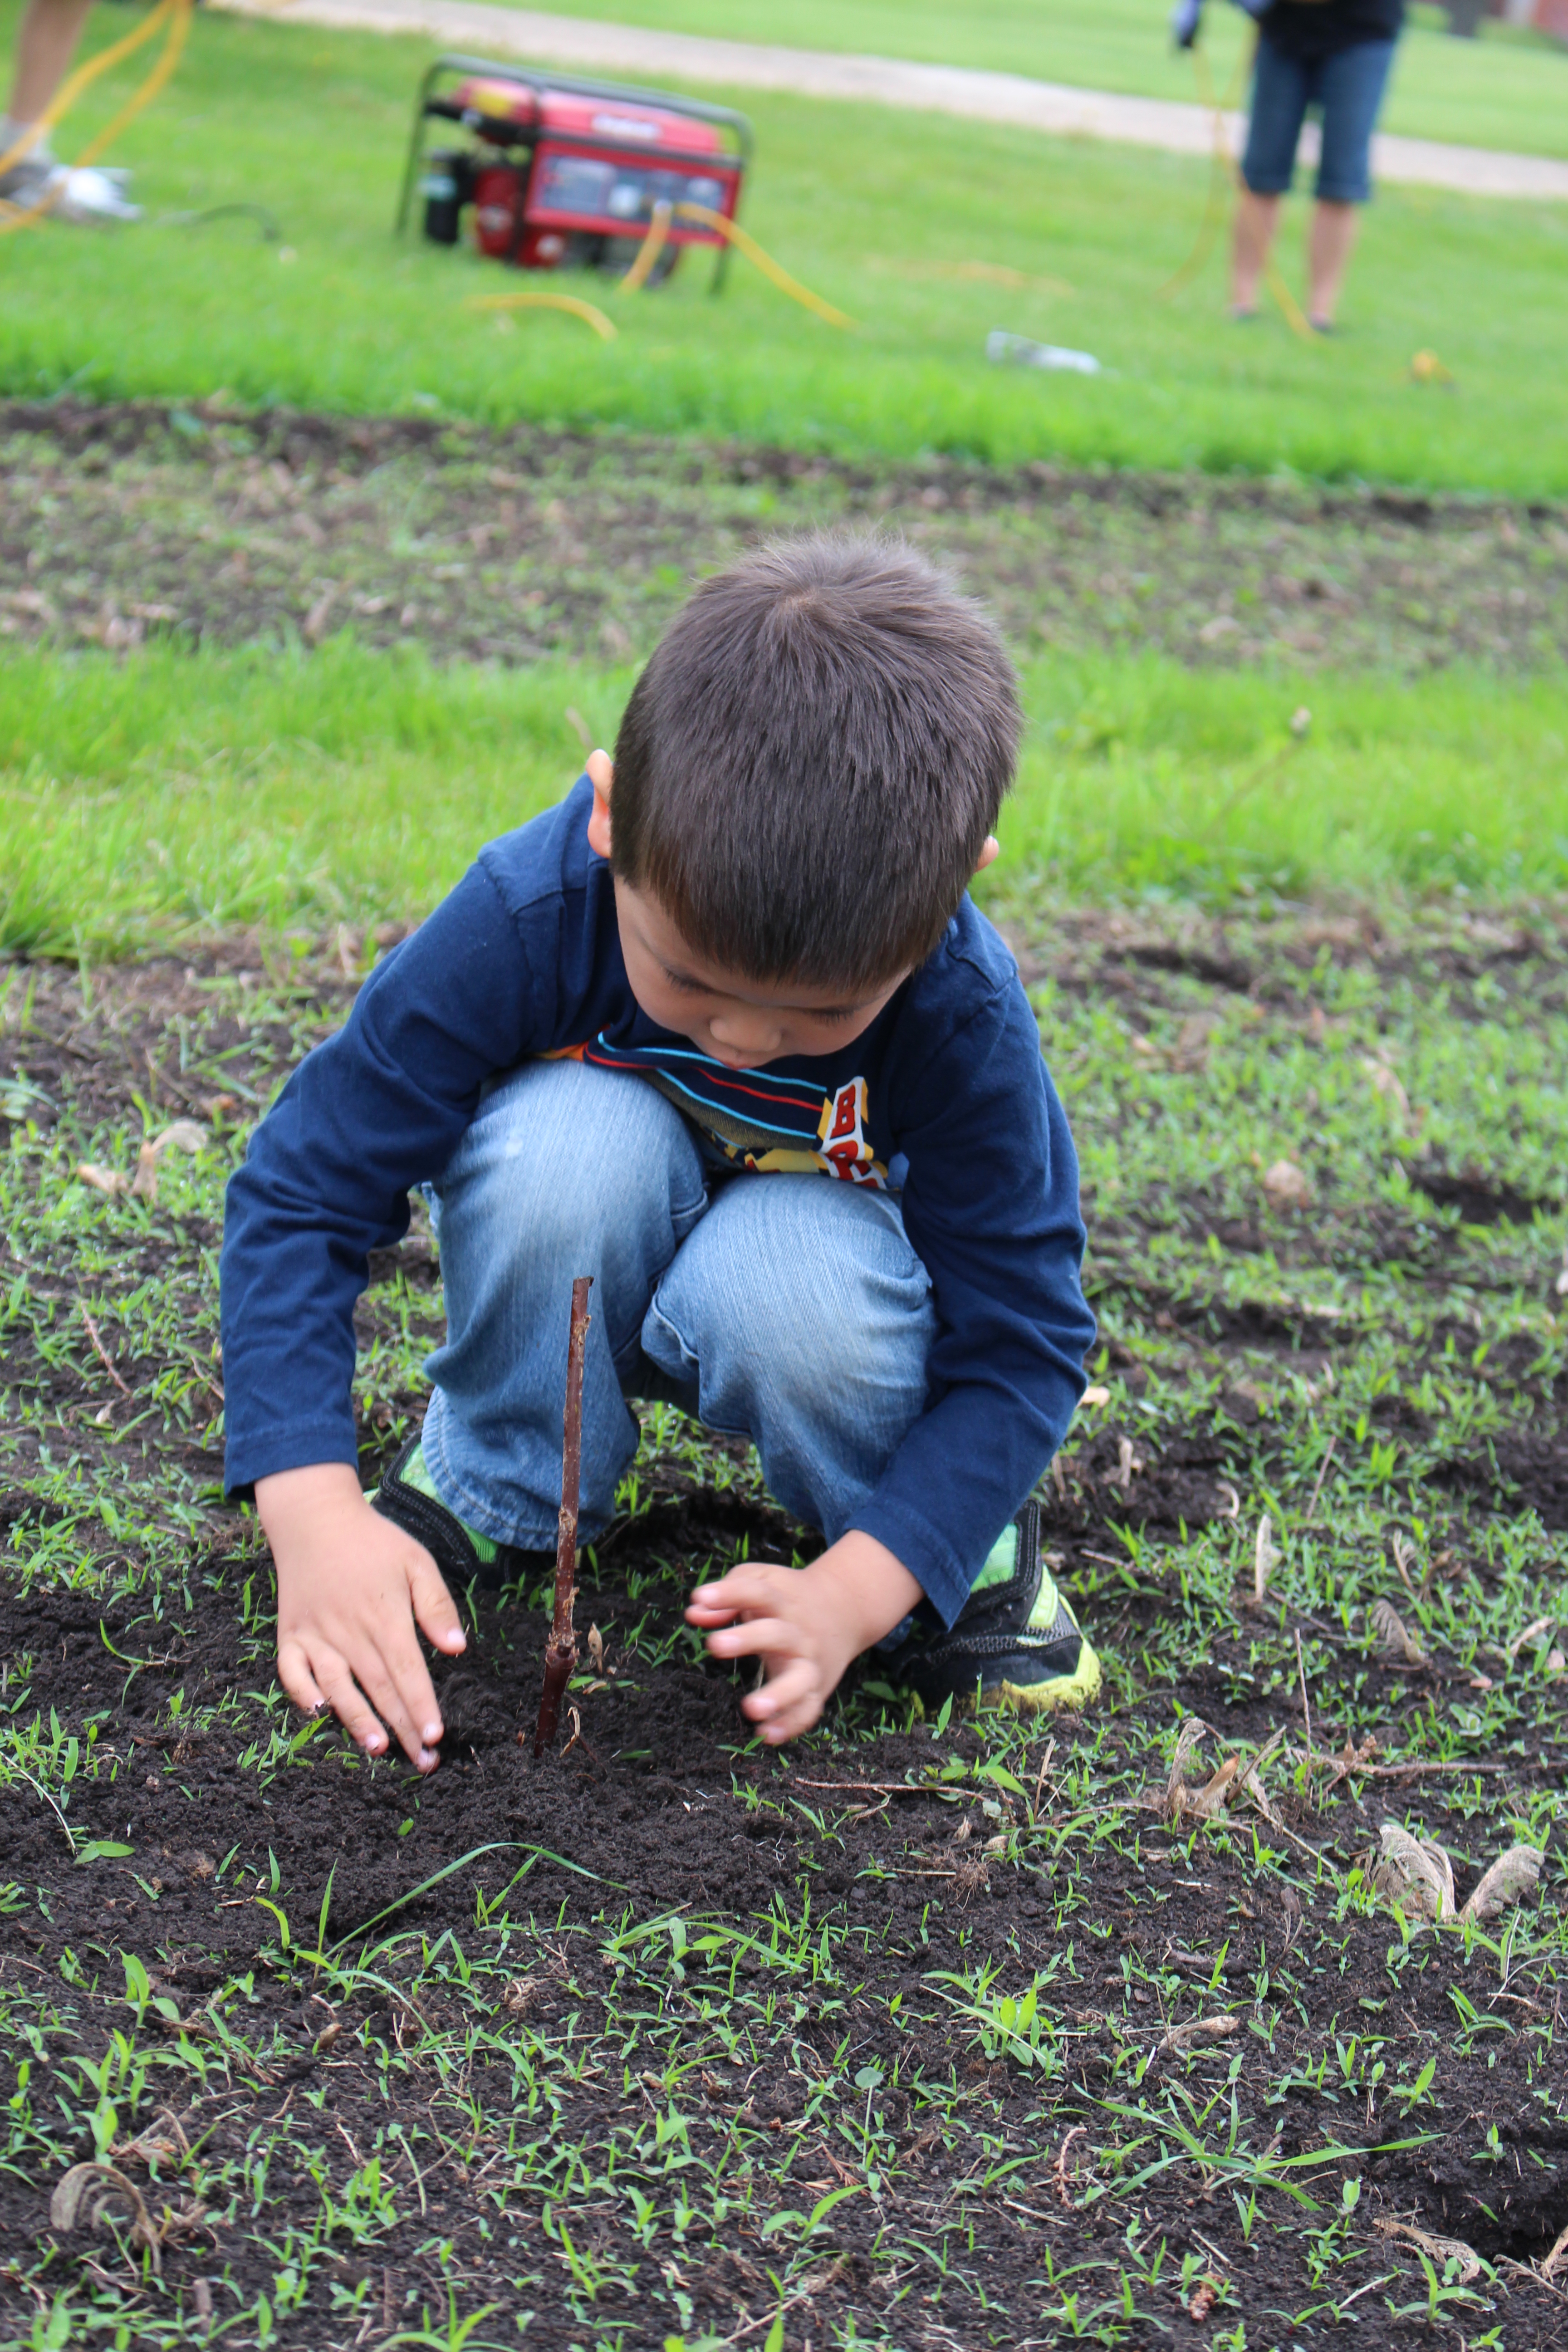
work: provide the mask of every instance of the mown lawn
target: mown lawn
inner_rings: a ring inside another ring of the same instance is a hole
[[[1021,74],[1054,82],[1193,102],[1205,89],[1191,56],[1173,49],[1165,0],[1002,0],[983,9],[958,7],[943,0],[575,0],[563,14],[717,37],[845,52],[875,54]],[[1487,18],[1476,41],[1458,41],[1447,35],[1445,12],[1419,0],[1411,9],[1384,127],[1406,135],[1546,154],[1568,154],[1568,53],[1543,35]],[[1204,18],[1203,41],[1212,88],[1223,93],[1233,86],[1252,37],[1242,11],[1210,1]]]
[[[0,247],[0,389],[14,394],[206,395],[348,411],[441,414],[772,441],[791,447],[910,456],[930,450],[1008,462],[1035,458],[1410,481],[1554,497],[1568,484],[1558,389],[1568,356],[1568,314],[1559,298],[1568,245],[1568,206],[1486,204],[1420,189],[1384,192],[1359,258],[1342,340],[1303,343],[1274,315],[1249,331],[1226,323],[1217,248],[1196,281],[1168,303],[1158,298],[1199,236],[1211,175],[1201,162],[878,110],[757,98],[758,163],[744,211],[752,230],[798,277],[862,323],[839,334],[742,267],[717,303],[695,269],[654,295],[610,304],[621,331],[611,345],[559,313],[499,319],[465,309],[468,296],[503,287],[504,272],[468,255],[394,246],[390,227],[412,93],[428,46],[201,15],[172,92],[123,137],[150,218],[133,233],[88,237],[56,228],[10,236]],[[1094,352],[1109,372],[1095,379],[994,369],[983,353],[995,326]],[[83,103],[84,132],[131,87],[133,60]],[[189,220],[233,204],[263,206],[279,229],[269,243],[254,215]],[[1435,350],[1447,376],[1414,377],[1416,352]]]
[[[426,911],[486,840],[559,797],[592,741],[611,742],[634,667],[695,576],[769,532],[832,524],[906,531],[994,605],[1021,661],[1029,730],[986,903],[1016,912],[1074,898],[1183,895],[1216,906],[1260,897],[1551,894],[1568,878],[1563,780],[1568,731],[1568,531],[1555,516],[1502,505],[1024,474],[996,478],[969,466],[840,467],[735,449],[686,449],[571,436],[460,434],[426,425],[64,407],[0,418],[13,560],[29,585],[11,596],[0,670],[0,945],[89,955],[251,923],[279,930],[397,923]]]

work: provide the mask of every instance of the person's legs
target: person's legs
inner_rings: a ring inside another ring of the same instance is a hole
[[[1248,317],[1256,308],[1258,287],[1277,230],[1282,195],[1290,186],[1297,148],[1310,95],[1310,74],[1300,62],[1276,50],[1263,32],[1258,41],[1247,144],[1242,161],[1233,238],[1231,281],[1231,306],[1237,316]]]
[[[1359,209],[1355,205],[1320,199],[1314,208],[1309,240],[1309,320],[1313,327],[1324,332],[1332,326],[1345,272],[1355,243],[1359,226]]]
[[[7,111],[11,122],[20,125],[35,124],[46,110],[68,68],[92,0],[30,0],[18,30],[16,51],[15,77]]]
[[[1322,110],[1322,137],[1316,186],[1317,202],[1309,243],[1309,316],[1315,328],[1331,327],[1359,226],[1358,208],[1371,199],[1370,145],[1395,49],[1393,41],[1360,42],[1325,60],[1320,71],[1319,90]]]
[[[1244,185],[1238,190],[1234,226],[1231,279],[1231,307],[1237,317],[1247,317],[1256,310],[1258,287],[1276,236],[1282,200],[1278,194],[1258,194]]]
[[[0,173],[0,203],[33,216],[75,224],[138,221],[142,212],[124,194],[129,173],[116,167],[70,167],[59,162],[40,122],[68,69],[91,0],[29,0],[17,36],[15,73],[8,114],[0,120],[0,162],[12,158]]]
[[[642,1328],[642,1349],[709,1427],[754,1439],[769,1490],[795,1517],[833,1541],[842,1535],[927,1401],[926,1361],[937,1325],[926,1270],[906,1237],[899,1207],[890,1196],[822,1177],[744,1175],[727,1181],[659,1280]]]
[[[703,1213],[707,1197],[701,1156],[680,1114],[648,1083],[570,1061],[529,1063],[494,1087],[433,1192],[448,1324],[447,1341],[428,1360],[435,1391],[424,1426],[423,1458],[441,1500],[470,1527],[494,1540],[533,1550],[553,1548],[560,1492],[562,1423],[571,1284],[578,1274],[595,1276],[584,1371],[581,1528],[588,1542],[610,1522],[619,1475],[637,1449],[637,1425],[624,1400],[641,1369],[640,1331],[657,1283]]]

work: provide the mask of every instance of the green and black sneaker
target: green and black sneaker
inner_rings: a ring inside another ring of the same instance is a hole
[[[888,1678],[915,1693],[929,1711],[951,1696],[957,1706],[971,1705],[1029,1714],[1062,1707],[1081,1708],[1092,1702],[1101,1687],[1101,1665],[1041,1557],[1039,1506],[1026,1503],[989,1554],[967,1603],[951,1630],[915,1631],[887,1663]]]
[[[495,1590],[526,1573],[538,1575],[552,1558],[552,1554],[497,1542],[468,1526],[440,1500],[424,1460],[420,1438],[415,1436],[404,1447],[376,1489],[366,1496],[373,1507],[427,1549],[447,1582],[461,1586],[476,1581],[484,1589]]]

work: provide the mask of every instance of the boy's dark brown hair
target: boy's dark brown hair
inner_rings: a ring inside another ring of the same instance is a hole
[[[617,877],[653,895],[696,951],[752,982],[851,990],[875,987],[926,958],[955,912],[1013,777],[1021,724],[1014,671],[994,626],[908,545],[866,538],[821,536],[769,544],[702,584],[663,636],[634,688],[617,738],[612,800],[612,863]]]

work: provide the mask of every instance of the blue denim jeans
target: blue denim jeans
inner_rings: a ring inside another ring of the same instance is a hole
[[[1310,104],[1321,107],[1321,140],[1315,193],[1320,201],[1363,204],[1370,199],[1369,148],[1396,46],[1386,38],[1358,42],[1320,60],[1301,60],[1273,47],[1265,22],[1259,37],[1248,133],[1240,170],[1247,187],[1257,195],[1282,194],[1290,188],[1300,131]]]
[[[435,1390],[425,1425],[424,1455],[437,1492],[469,1525],[495,1539],[531,1549],[553,1549],[560,1492],[563,1410],[571,1285],[575,1275],[595,1276],[584,1370],[581,1530],[589,1542],[611,1521],[617,1484],[638,1443],[628,1395],[675,1402],[715,1431],[754,1440],[771,1493],[799,1520],[837,1540],[926,1403],[926,1361],[936,1327],[927,1272],[907,1238],[896,1198],[822,1176],[720,1172],[678,1110],[647,1080],[569,1061],[537,1061],[496,1082],[433,1193],[449,1335],[426,1365]]]

